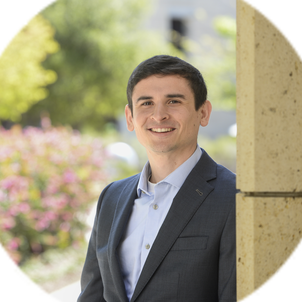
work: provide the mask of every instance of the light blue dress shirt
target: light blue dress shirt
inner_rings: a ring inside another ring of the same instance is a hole
[[[135,199],[130,219],[119,249],[119,258],[127,295],[129,300],[131,299],[140,274],[159,230],[169,210],[173,200],[178,191],[191,171],[200,159],[202,152],[198,145],[192,156],[163,180],[156,184],[152,184],[149,180],[151,173],[149,162],[146,163],[141,174],[137,189],[137,199]]]

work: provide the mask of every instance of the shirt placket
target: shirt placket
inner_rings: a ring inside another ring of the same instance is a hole
[[[158,194],[156,194],[156,189],[155,189],[153,201],[149,204],[148,213],[146,221],[145,230],[142,244],[141,255],[141,270],[148,256],[151,249],[159,228],[159,222],[160,224],[159,217],[159,212],[160,210],[158,204]]]

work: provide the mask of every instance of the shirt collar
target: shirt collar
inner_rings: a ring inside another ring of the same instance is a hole
[[[189,174],[199,160],[202,154],[202,151],[198,145],[195,151],[189,159],[188,159],[175,170],[166,177],[166,178],[159,182],[159,183],[163,183],[164,182],[174,186],[178,188],[179,189],[182,185]],[[147,185],[151,172],[151,168],[148,160],[142,171],[137,188],[137,196],[140,197],[142,192],[147,194],[150,195],[148,192],[148,185]]]
[[[149,178],[151,174],[151,170],[150,166],[149,161],[147,161],[143,168],[143,169],[140,176],[139,182],[137,188],[137,196],[140,197],[142,192],[148,194],[147,185]]]

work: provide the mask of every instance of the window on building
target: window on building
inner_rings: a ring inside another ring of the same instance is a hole
[[[172,18],[171,21],[171,40],[175,47],[183,51],[182,40],[186,33],[185,27],[185,23],[183,19],[177,18]]]

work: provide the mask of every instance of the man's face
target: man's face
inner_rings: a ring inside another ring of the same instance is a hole
[[[162,154],[179,155],[188,157],[194,152],[196,148],[199,125],[206,126],[208,122],[211,110],[211,106],[208,100],[201,108],[196,111],[195,108],[194,94],[186,79],[176,75],[163,76],[159,75],[154,75],[139,81],[134,88],[132,97],[133,109],[133,116],[127,104],[125,111],[127,123],[127,127],[129,131],[135,130],[138,139],[142,145],[146,148],[148,155],[155,154]]]

